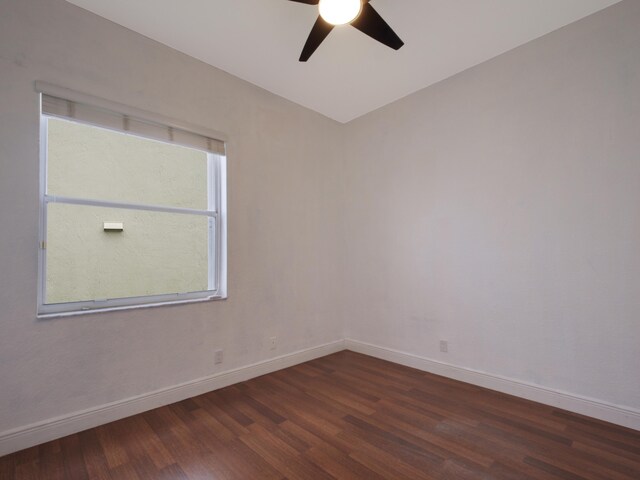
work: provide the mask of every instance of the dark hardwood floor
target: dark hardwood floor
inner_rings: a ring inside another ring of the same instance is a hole
[[[597,479],[601,480],[640,479],[640,436],[639,432],[346,351],[54,441],[0,458],[0,479],[336,479]]]

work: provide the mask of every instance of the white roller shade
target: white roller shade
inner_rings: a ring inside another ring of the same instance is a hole
[[[177,144],[218,154],[225,154],[225,145],[223,141],[181,129],[118,113],[111,110],[42,93],[42,114],[72,119],[97,126],[130,133],[144,137]]]

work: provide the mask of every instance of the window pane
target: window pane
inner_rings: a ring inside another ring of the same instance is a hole
[[[207,184],[207,152],[125,134],[105,129],[53,118],[48,121],[48,193],[52,195],[139,204],[158,205],[206,210],[208,205]]]
[[[51,203],[47,207],[46,292],[45,304],[121,298],[208,290],[209,226],[209,217],[203,216]],[[104,222],[124,223],[123,231],[104,231]]]

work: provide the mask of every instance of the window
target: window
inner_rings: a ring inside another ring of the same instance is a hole
[[[140,117],[128,115],[86,103],[43,94],[41,120],[41,219],[39,315],[46,316],[194,301],[226,297],[225,196],[225,156],[224,143],[213,138]]]

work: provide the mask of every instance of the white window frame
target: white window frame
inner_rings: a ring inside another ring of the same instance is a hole
[[[207,190],[208,204],[206,210],[128,203],[49,195],[47,191],[47,164],[48,148],[47,141],[48,121],[52,118],[61,118],[53,115],[43,114],[41,109],[40,114],[40,224],[38,258],[39,267],[38,288],[38,305],[37,316],[41,318],[150,307],[227,299],[226,230],[226,154],[207,152]],[[209,221],[208,290],[195,292],[163,294],[120,298],[46,304],[47,205],[51,203],[55,203],[138,210],[177,214],[200,215],[208,217]],[[203,130],[190,126],[185,129],[184,124],[178,123],[161,116],[125,107],[105,100],[37,82],[35,87],[39,92],[63,97],[71,101],[79,101],[103,107],[142,119],[203,135]],[[111,130],[124,135],[132,134],[75,119],[62,118],[64,120]],[[224,137],[216,132],[214,139]],[[204,135],[210,136],[212,132],[205,131]],[[139,139],[145,136],[135,134]]]

